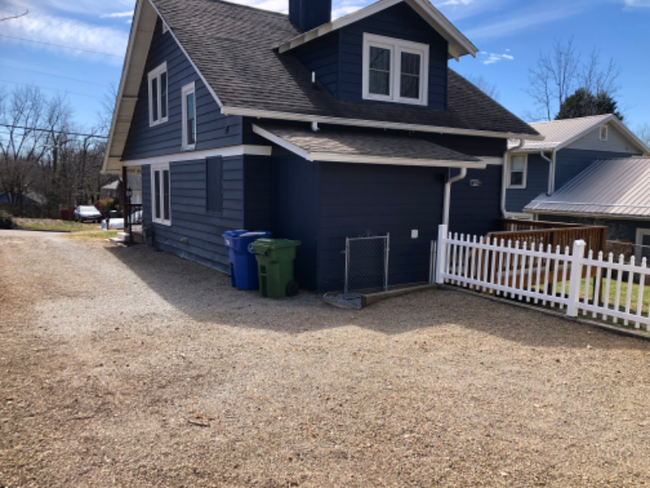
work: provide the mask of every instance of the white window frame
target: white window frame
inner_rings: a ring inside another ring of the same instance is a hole
[[[643,255],[641,246],[643,246],[643,237],[650,235],[650,229],[646,228],[636,228],[635,251],[635,258],[638,262],[640,264]]]
[[[195,86],[195,82],[192,82],[182,87],[181,91],[182,105],[182,150],[194,150],[198,138],[197,121],[197,100]],[[193,144],[188,144],[186,125],[187,113],[187,102],[186,98],[189,93],[194,93],[194,128],[195,140]]]
[[[153,222],[164,225],[171,226],[172,222],[171,191],[172,184],[171,179],[170,163],[151,164],[151,194],[152,208],[151,213]],[[163,171],[169,171],[169,219],[164,219],[164,190]],[[156,197],[155,180],[157,171],[159,172],[160,182],[160,190],[159,201],[161,212],[161,218],[156,217]]]
[[[428,105],[429,59],[429,45],[371,34],[364,33],[363,42],[363,68],[362,85],[363,99],[425,106]],[[391,54],[389,95],[372,94],[369,90],[370,78],[370,47],[376,47],[389,50]],[[420,71],[420,91],[418,99],[400,97],[401,79],[401,52],[417,54],[421,56]]]
[[[169,75],[167,74],[167,95],[165,103],[165,111],[167,115],[163,118],[161,117],[162,111],[162,103],[160,78],[163,73],[167,73],[167,67],[166,61],[148,73],[148,93],[149,99],[148,103],[149,107],[149,119],[151,127],[167,122],[169,114]],[[157,111],[159,118],[154,121],[153,99],[153,95],[151,86],[153,78],[157,79],[156,87],[157,91]]]
[[[507,189],[526,189],[527,179],[528,158],[528,154],[524,153],[525,154],[510,154],[508,161],[508,184]],[[524,184],[518,185],[513,185],[511,181],[512,177],[512,161],[514,157],[524,157],[523,183]]]
[[[604,125],[599,127],[599,140],[603,142],[606,142],[608,139],[608,126],[606,125]]]

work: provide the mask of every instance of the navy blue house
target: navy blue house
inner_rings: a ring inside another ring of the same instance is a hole
[[[456,232],[482,234],[498,229],[498,220],[502,217],[507,139],[542,140],[542,136],[449,68],[447,62],[478,50],[426,0],[383,0],[347,16],[331,21],[331,0],[290,0],[288,16],[216,0],[138,0],[103,169],[104,173],[141,173],[145,226],[153,228],[153,246],[225,272],[230,269],[222,235],[227,229],[269,229],[275,236],[302,240],[296,259],[296,278],[303,287],[322,292],[343,288],[345,238],[368,234],[391,235],[389,283],[395,285],[428,280],[429,247],[442,222]]]
[[[552,195],[597,160],[627,158],[633,156],[644,156],[650,154],[650,149],[613,114],[609,114],[531,124],[532,127],[545,137],[545,141],[527,141],[521,146],[518,141],[509,141],[509,149],[506,182],[506,209],[509,217],[530,218],[532,214],[524,213],[524,207],[541,195]]]

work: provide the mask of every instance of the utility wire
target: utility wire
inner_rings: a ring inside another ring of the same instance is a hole
[[[81,93],[64,90],[36,85],[32,83],[16,82],[5,80],[0,79],[0,82],[20,85],[33,86],[43,89],[56,91],[64,93],[94,98],[102,100],[102,97],[98,96]]]
[[[123,55],[118,55],[110,53],[97,51],[75,47],[47,42],[13,36],[2,34],[0,34],[0,37],[3,37],[18,40],[35,43],[53,46],[69,49],[87,52],[91,53],[123,58]]]
[[[21,126],[15,125],[4,124],[0,124],[0,127],[6,127],[12,129],[32,130],[34,131],[49,132],[62,133],[75,136],[88,137],[92,137],[108,139],[108,136],[91,134],[87,134],[70,132],[63,130],[45,129],[41,128]]]
[[[110,85],[80,79],[59,75],[54,74],[43,71],[36,70],[23,68],[2,64],[0,66],[12,69],[36,73],[59,78],[80,82],[96,85],[98,86],[109,87]]]

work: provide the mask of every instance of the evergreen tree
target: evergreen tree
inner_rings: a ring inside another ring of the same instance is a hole
[[[595,95],[584,88],[579,88],[561,104],[559,113],[556,115],[555,120],[559,120],[596,115],[611,114],[615,114],[621,121],[624,117],[618,112],[617,103],[607,92],[602,92]]]

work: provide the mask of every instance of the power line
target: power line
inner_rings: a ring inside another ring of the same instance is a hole
[[[80,79],[58,75],[50,73],[43,71],[21,68],[4,64],[0,64],[0,66],[6,67],[12,69],[36,73],[69,80],[86,83],[105,87],[109,87],[110,85]]]
[[[94,98],[102,100],[102,97],[98,96],[81,93],[64,90],[36,85],[32,83],[16,82],[5,80],[0,79],[0,82],[14,84],[19,85],[34,86],[43,89],[56,91],[68,94],[72,94],[82,96]]]
[[[70,132],[63,130],[45,129],[41,128],[21,126],[15,125],[4,124],[0,124],[0,127],[6,127],[12,129],[32,130],[35,131],[48,132],[63,133],[69,135],[84,137],[92,137],[108,139],[108,136],[91,134],[87,134]]]
[[[53,46],[69,49],[87,52],[91,53],[123,58],[124,56],[115,54],[97,51],[86,49],[70,46],[35,40],[1,34],[0,33],[0,37],[10,38],[12,39],[35,43]]]

